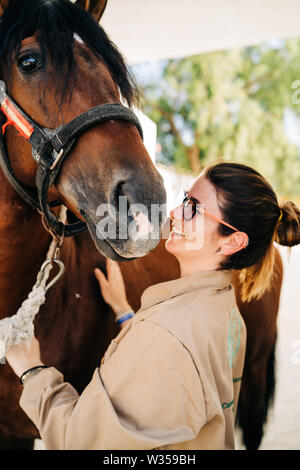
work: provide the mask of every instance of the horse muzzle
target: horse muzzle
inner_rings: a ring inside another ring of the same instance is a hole
[[[167,218],[166,203],[166,193],[163,185],[158,186],[155,194],[152,193],[151,204],[147,197],[147,192],[141,187],[141,183],[134,183],[129,181],[123,184],[122,192],[115,194],[114,190],[111,191],[112,196],[108,198],[108,201],[97,206],[91,207],[91,198],[85,198],[90,201],[88,206],[84,206],[80,211],[86,222],[89,231],[99,251],[106,256],[116,260],[127,260],[145,256],[157,246],[161,237],[161,230]],[[147,186],[147,180],[144,180],[144,186]]]

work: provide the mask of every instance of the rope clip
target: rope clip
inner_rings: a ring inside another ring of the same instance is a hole
[[[49,265],[53,266],[53,264],[56,264],[59,268],[59,270],[55,277],[45,286],[45,292],[46,292],[61,278],[64,273],[65,269],[64,265],[62,261],[58,259],[52,259],[50,260],[46,260],[43,264],[38,274],[37,279],[35,286],[36,288],[40,286],[44,279],[46,274],[46,269]]]
[[[45,293],[61,278],[65,271],[65,267],[63,263],[60,259],[60,253],[61,247],[63,243],[64,238],[59,239],[56,239],[56,242],[51,258],[45,261],[42,266],[38,274],[36,283],[34,287],[39,287],[47,274],[47,278],[49,274],[46,271],[49,265],[51,270],[54,264],[58,265],[59,270],[55,277],[45,286]]]

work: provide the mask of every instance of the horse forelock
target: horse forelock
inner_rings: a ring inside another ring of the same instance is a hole
[[[122,56],[116,47],[110,40],[100,25],[85,11],[68,0],[11,0],[0,21],[0,55],[1,77],[3,76],[3,64],[9,70],[5,71],[9,74],[14,55],[20,49],[22,41],[26,38],[36,34],[39,43],[42,56],[42,63],[46,64],[48,55],[54,68],[57,80],[57,85],[63,101],[67,86],[76,71],[76,61],[74,55],[74,39],[79,38],[90,50],[96,58],[101,59],[108,69],[113,79],[118,86],[122,96],[130,106],[138,99],[138,93],[136,85],[130,73]]]

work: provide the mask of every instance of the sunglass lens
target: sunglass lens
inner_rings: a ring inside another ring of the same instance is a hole
[[[183,218],[187,221],[192,219],[195,213],[195,205],[193,201],[189,199],[183,203]]]

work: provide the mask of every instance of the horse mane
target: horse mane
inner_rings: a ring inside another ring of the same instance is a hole
[[[118,87],[122,96],[130,107],[138,99],[139,95],[137,87],[133,78],[129,72],[124,59],[118,49],[110,40],[100,25],[83,9],[67,0],[11,0],[8,5],[0,21],[0,72],[2,77],[3,62],[8,69],[8,74],[12,63],[14,51],[18,52],[23,39],[37,33],[42,56],[42,63],[46,65],[46,52],[50,55],[57,77],[57,83],[61,85],[62,95],[62,103],[71,77],[74,84],[74,75],[76,71],[76,63],[73,50],[74,42],[74,34],[79,36],[93,54],[105,64]]]

